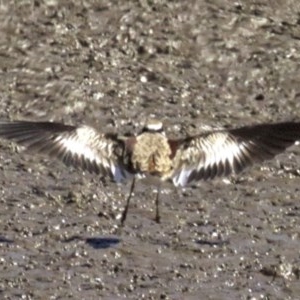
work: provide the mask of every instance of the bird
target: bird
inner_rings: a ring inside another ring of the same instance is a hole
[[[119,183],[127,180],[131,180],[130,190],[121,217],[121,225],[124,225],[137,178],[150,177],[155,177],[159,181],[155,202],[156,208],[155,221],[159,223],[161,219],[159,208],[160,183],[170,181],[177,187],[182,187],[194,182],[202,180],[206,181],[232,174],[237,174],[256,163],[271,159],[292,145],[300,139],[300,122],[295,121],[255,124],[234,128],[222,128],[205,130],[198,134],[170,140],[166,135],[162,121],[151,118],[146,122],[141,131],[136,134],[120,135],[118,133],[102,132],[88,125],[74,126],[56,122],[12,121],[0,121],[0,138],[11,140],[25,147],[29,153],[41,153],[60,160],[67,166],[73,166],[92,173],[108,177],[115,182]]]

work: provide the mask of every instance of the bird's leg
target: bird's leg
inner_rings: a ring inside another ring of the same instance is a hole
[[[159,206],[159,197],[161,189],[161,185],[159,183],[157,190],[156,198],[155,200],[156,210],[155,221],[158,223],[160,223],[160,219]]]
[[[121,226],[123,226],[126,219],[129,205],[130,201],[135,185],[135,177],[134,177],[132,182],[129,195],[127,199],[125,207],[122,213],[121,222]]]

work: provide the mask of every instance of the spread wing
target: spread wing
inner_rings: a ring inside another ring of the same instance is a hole
[[[211,131],[200,135],[181,140],[173,141],[169,141],[171,147],[174,151],[174,170],[171,176],[174,184],[183,186],[192,181],[213,179],[218,176],[226,176],[232,173],[238,173],[247,167],[255,163],[270,159],[280,153],[300,139],[300,123],[287,122],[283,123],[255,125],[236,129]]]
[[[23,146],[29,151],[46,154],[51,157],[55,157],[61,160],[67,165],[72,165],[93,173],[110,176],[110,178],[118,182],[130,176],[122,162],[122,157],[115,154],[123,152],[124,143],[115,136],[111,134],[105,134],[97,132],[94,128],[85,125],[77,127],[58,123],[46,122],[36,122],[18,121],[12,122],[0,121],[0,137],[10,139]]]

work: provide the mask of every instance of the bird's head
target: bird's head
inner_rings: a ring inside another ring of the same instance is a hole
[[[149,119],[144,126],[142,130],[142,133],[148,132],[151,133],[163,133],[164,131],[163,122],[159,120],[155,119]]]

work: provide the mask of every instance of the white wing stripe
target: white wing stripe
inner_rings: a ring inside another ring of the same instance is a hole
[[[213,141],[205,139],[199,141],[200,145],[195,147],[202,149],[203,150],[196,154],[197,159],[190,160],[188,165],[183,163],[182,167],[177,174],[174,175],[173,180],[174,185],[177,186],[179,185],[184,186],[190,181],[189,178],[193,171],[199,174],[200,173],[206,174],[206,170],[213,173],[207,173],[207,179],[212,177],[224,175],[225,173],[228,174],[228,164],[233,172],[237,172],[244,168],[245,163],[245,159],[243,159],[243,154],[246,150],[245,145],[241,143],[239,144],[232,140],[228,139],[228,135],[224,135],[223,133],[215,136]],[[223,169],[219,169],[222,163]],[[216,170],[214,166],[217,166],[217,171]],[[218,172],[216,174],[213,172]],[[204,175],[204,179],[206,175]]]
[[[187,183],[188,178],[192,171],[192,169],[188,169],[184,168],[177,176],[173,178],[173,182],[175,186],[185,186]]]
[[[110,171],[113,177],[114,181],[120,182],[130,175],[129,173],[124,170],[119,166],[109,159],[113,152],[112,146],[104,141],[99,141],[97,133],[95,133],[93,129],[89,128],[86,126],[82,126],[76,130],[76,134],[70,136],[62,135],[64,136],[59,136],[53,141],[61,146],[65,151],[70,153],[73,156],[81,157],[86,160],[88,160],[102,166],[105,169]],[[97,144],[95,147],[96,151],[91,148],[90,141],[96,140]],[[101,152],[104,152],[105,156],[101,157]]]
[[[73,138],[71,138],[59,137],[54,140],[58,143],[68,151],[70,151],[72,154],[73,155],[83,156],[91,161],[95,160],[96,162],[100,163],[100,161],[97,156],[90,148]],[[102,162],[103,164],[104,166],[104,162]]]

